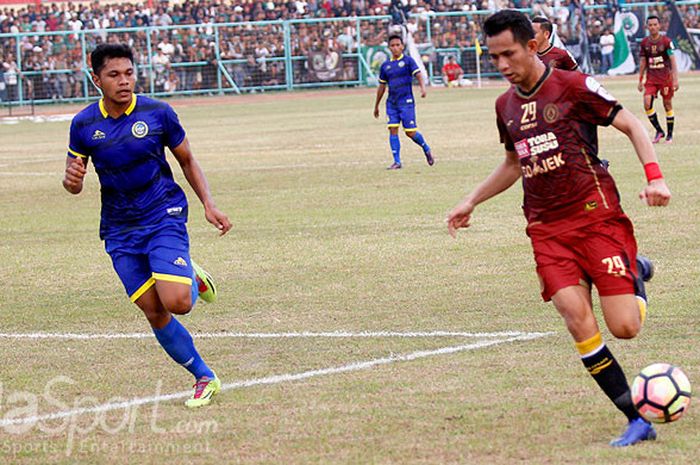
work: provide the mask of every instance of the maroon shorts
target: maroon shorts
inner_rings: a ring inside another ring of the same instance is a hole
[[[644,86],[644,94],[654,96],[661,95],[662,99],[666,100],[671,99],[674,95],[674,90],[673,85],[671,81],[664,83],[647,82]]]
[[[637,271],[636,264],[637,246],[631,221],[626,215],[622,214],[617,217],[591,224],[581,228],[564,232],[545,239],[531,238],[543,300],[548,301],[559,290],[566,287],[580,284],[587,285],[594,284],[601,296],[628,294],[634,294]]]

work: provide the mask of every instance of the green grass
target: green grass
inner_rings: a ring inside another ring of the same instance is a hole
[[[403,171],[385,172],[390,160],[385,124],[372,118],[373,90],[228,99],[226,105],[190,105],[189,99],[174,102],[220,208],[228,213],[235,228],[222,239],[206,221],[190,188],[192,255],[218,279],[221,296],[215,305],[200,305],[181,321],[193,332],[391,331],[554,332],[552,336],[303,380],[225,391],[206,409],[188,412],[179,401],[60,420],[19,433],[0,428],[0,460],[5,463],[281,463],[426,464],[693,463],[700,437],[700,417],[693,408],[679,423],[659,427],[659,440],[623,451],[607,446],[625,422],[587,374],[553,306],[541,302],[517,186],[476,209],[472,228],[451,240],[443,217],[503,157],[495,126],[494,101],[502,89],[434,89],[418,105],[418,122],[438,161],[428,168],[418,147],[402,136]],[[0,125],[0,284],[0,333],[54,332],[103,333],[148,332],[146,320],[127,299],[98,238],[99,190],[96,175],[90,169],[84,193],[74,198],[60,188],[69,123]],[[700,77],[684,76],[676,100],[677,129],[673,146],[658,145],[659,160],[675,197],[667,209],[649,209],[637,200],[644,174],[628,141],[613,129],[600,129],[601,155],[609,159],[626,209],[635,224],[640,250],[654,259],[658,272],[650,286],[650,316],[640,337],[624,342],[603,334],[629,376],[651,362],[666,361],[682,366],[692,381],[700,380],[697,315],[699,270],[700,166],[697,160]],[[46,413],[115,400],[179,392],[189,388],[190,376],[166,357],[153,338],[133,340],[1,340],[0,419]],[[225,383],[318,369],[476,342],[466,338],[237,339],[198,339],[198,348]],[[645,116],[633,81],[609,81],[606,87],[641,118]],[[49,404],[44,395],[46,385],[57,401]],[[35,406],[19,393],[30,393],[38,399]]]

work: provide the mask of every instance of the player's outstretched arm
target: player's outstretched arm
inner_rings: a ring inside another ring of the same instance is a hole
[[[632,113],[625,109],[621,109],[614,118],[612,125],[626,135],[632,143],[639,159],[644,168],[648,183],[640,194],[640,198],[646,202],[648,206],[667,206],[671,198],[671,193],[665,182],[658,164],[658,160],[653,146],[649,138],[643,125]]]
[[[506,151],[506,155],[505,160],[460,203],[450,212],[447,218],[448,231],[452,237],[455,237],[457,228],[468,228],[471,215],[475,207],[481,203],[499,194],[507,189],[515,183],[521,177],[521,169],[516,152]]]
[[[375,118],[379,118],[379,105],[385,92],[386,88],[386,84],[384,83],[380,83],[377,90],[374,108],[373,114]]]
[[[181,144],[171,150],[181,167],[186,179],[202,203],[205,210],[205,218],[220,231],[220,235],[224,235],[230,230],[232,226],[227,216],[217,208],[210,193],[208,184],[205,176],[200,166],[194,157],[187,138],[185,138]]]
[[[62,183],[65,190],[72,194],[79,194],[83,188],[83,181],[86,174],[86,168],[81,158],[77,157],[75,158],[68,156],[66,159],[66,165],[63,182]]]

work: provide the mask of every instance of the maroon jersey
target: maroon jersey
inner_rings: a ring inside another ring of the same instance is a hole
[[[543,63],[551,68],[555,68],[572,71],[578,69],[578,64],[568,50],[563,49],[550,45],[551,46],[542,52],[537,52],[538,56]]]
[[[647,64],[646,73],[647,78],[646,82],[650,84],[667,84],[671,78],[672,74],[672,67],[670,59],[670,55],[672,55],[675,48],[672,40],[665,36],[661,36],[655,41],[649,36],[642,40],[640,47],[640,60],[645,60]]]
[[[621,213],[617,190],[613,179],[598,158],[597,125],[608,126],[622,107],[595,79],[582,73],[557,70],[548,68],[533,90],[526,94],[514,85],[496,101],[497,123],[502,142],[507,150],[516,152],[520,162],[524,195],[524,212],[528,222],[529,235],[547,236],[609,218]]]

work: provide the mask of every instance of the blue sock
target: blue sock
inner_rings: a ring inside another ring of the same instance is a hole
[[[198,379],[204,376],[213,378],[214,374],[205,363],[195,349],[193,340],[190,334],[185,327],[181,325],[177,319],[173,316],[168,324],[161,329],[152,328],[155,336],[158,341],[171,358],[184,367],[189,371]]]
[[[198,283],[196,278],[196,274],[193,269],[192,276],[191,296],[192,308],[194,308],[196,302],[199,294],[199,292],[198,287],[199,289]]]
[[[412,140],[423,149],[424,153],[428,153],[430,151],[430,147],[429,146],[424,139],[421,133],[417,131],[416,131]]]
[[[398,135],[399,134],[395,135],[390,134],[390,138],[389,139],[393,157],[395,163],[399,164],[401,163],[400,156],[400,141]]]

